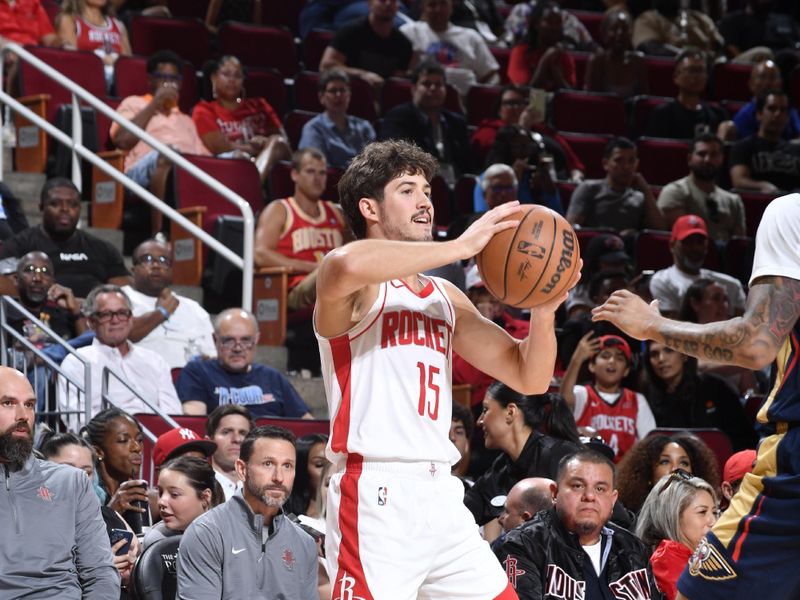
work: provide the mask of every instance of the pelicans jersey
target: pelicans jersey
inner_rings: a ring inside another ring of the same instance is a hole
[[[318,336],[323,374],[331,419],[331,433],[326,455],[337,466],[329,485],[327,507],[326,561],[334,600],[416,600],[420,598],[460,598],[464,600],[517,599],[488,544],[480,537],[474,519],[463,503],[464,484],[449,471],[461,456],[448,437],[452,413],[451,380],[452,345],[455,323],[454,308],[440,279],[428,278],[418,294],[398,279],[380,284],[376,299],[365,317],[347,333],[328,339]]]
[[[304,212],[298,205],[292,196],[286,199],[277,200],[284,206],[286,213],[286,220],[276,246],[276,251],[284,255],[295,259],[319,263],[327,253],[343,244],[343,224],[339,215],[331,202],[319,200],[320,213],[317,217],[313,217]],[[288,287],[293,289],[307,274],[299,274],[289,278]]]

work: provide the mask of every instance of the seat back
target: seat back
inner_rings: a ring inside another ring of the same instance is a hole
[[[171,600],[177,597],[177,577],[176,568],[178,551],[183,535],[174,535],[154,542],[140,555],[135,564],[131,576],[131,580],[133,588],[133,596],[139,600]]]
[[[578,88],[582,89],[585,79],[586,70],[591,53],[578,51],[569,51],[569,55],[573,58],[575,65],[576,80]]]
[[[750,237],[733,236],[726,245],[724,255],[724,272],[738,279],[744,286],[748,285],[749,280],[752,270],[754,256],[755,242],[754,238]]]
[[[560,131],[566,131],[601,134],[628,135],[627,116],[623,100],[616,95],[568,90],[559,90],[553,98],[553,120],[555,128]]]
[[[248,97],[260,97],[265,99],[279,116],[285,114],[289,106],[289,101],[286,88],[281,74],[277,69],[269,68],[248,68],[244,84]]]
[[[106,96],[106,87],[102,60],[92,52],[77,51],[35,46],[25,48],[38,58],[103,101]],[[19,61],[20,85],[20,95],[27,96],[38,94],[50,94],[46,117],[50,122],[54,122],[58,110],[61,105],[71,103],[71,92],[24,61]]]
[[[729,100],[749,101],[752,96],[748,85],[752,66],[751,64],[725,63],[718,63],[714,65],[712,73],[713,98],[718,101]]]
[[[566,181],[560,181],[556,182],[562,206],[566,215],[568,210],[572,195],[578,184]]]
[[[236,56],[242,64],[247,66],[275,68],[285,77],[293,77],[299,67],[294,45],[294,39],[291,31],[282,27],[271,27],[259,26],[236,22],[225,22],[219,30],[219,40],[222,53]]]
[[[655,428],[647,435],[665,435],[669,436],[679,433],[688,433],[702,440],[715,454],[719,463],[720,473],[724,470],[725,463],[733,453],[733,448],[730,439],[725,432],[715,428]]]
[[[147,70],[147,56],[120,56],[115,63],[115,82],[116,94],[122,98],[134,95],[142,95],[150,93]],[[182,73],[182,79],[179,97],[179,106],[185,113],[190,114],[198,96],[198,85],[195,70],[191,64],[184,63]]]
[[[650,113],[658,106],[670,101],[672,99],[660,96],[641,95],[633,98],[632,103],[633,105],[631,123],[631,131],[634,136],[638,136],[644,133]]]
[[[604,149],[606,145],[610,140],[612,136],[596,134],[564,133],[562,135],[582,161],[586,169],[585,176],[590,179],[597,179],[605,177],[605,172],[602,165]]]
[[[674,98],[677,94],[678,90],[673,78],[676,65],[676,60],[669,58],[646,57],[645,62],[648,78],[649,94]]]
[[[687,158],[689,147],[687,143],[677,140],[642,137],[637,142],[639,162],[639,170],[649,184],[656,185],[663,185],[684,177],[688,171]]]
[[[778,196],[774,193],[762,193],[753,191],[734,189],[733,192],[739,194],[744,204],[747,233],[748,236],[754,239],[764,211],[769,203]]]
[[[466,108],[469,125],[479,125],[482,120],[495,118],[502,93],[502,87],[491,85],[472,85],[468,91],[466,99]]]
[[[287,134],[289,138],[290,145],[293,150],[297,150],[302,133],[303,126],[310,120],[315,117],[317,113],[305,110],[292,110],[285,115],[283,123]]]
[[[184,60],[191,62],[196,68],[200,68],[210,57],[210,42],[209,33],[203,22],[199,19],[194,18],[158,17],[150,17],[139,15],[134,15],[131,20],[131,31],[130,35],[133,53],[138,55],[149,56],[161,49],[169,49],[175,52]]]
[[[304,69],[311,71],[318,71],[320,63],[325,50],[332,40],[334,32],[332,31],[320,29],[313,29],[307,35],[302,44],[302,57]]]

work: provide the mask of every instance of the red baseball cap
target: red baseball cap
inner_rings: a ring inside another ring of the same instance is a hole
[[[745,474],[752,472],[754,463],[758,454],[752,448],[734,453],[725,463],[723,473],[723,482],[733,483],[742,479]]]
[[[194,450],[200,451],[207,457],[211,456],[217,449],[217,443],[203,438],[191,429],[178,427],[171,430],[163,434],[157,438],[153,451],[153,457],[154,465],[158,467],[168,460],[189,451]]]
[[[600,344],[598,351],[592,355],[592,359],[603,350],[610,348],[616,348],[623,352],[629,365],[632,361],[632,353],[629,345],[622,337],[615,335],[604,335],[599,338]]]
[[[687,237],[694,234],[699,234],[704,237],[708,237],[708,231],[705,221],[700,217],[696,215],[685,215],[678,218],[673,225],[671,235],[671,241],[682,241]]]

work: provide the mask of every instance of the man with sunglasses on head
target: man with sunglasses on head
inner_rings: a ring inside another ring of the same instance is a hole
[[[133,285],[122,288],[131,301],[134,318],[129,340],[160,355],[171,369],[182,368],[193,356],[200,355],[215,357],[216,353],[210,316],[201,305],[189,298],[175,294],[171,289],[173,252],[170,244],[152,239],[141,243],[132,253],[133,271]]]
[[[214,322],[214,339],[218,358],[210,359],[201,357],[191,360],[180,373],[176,386],[185,414],[207,415],[220,405],[233,404],[246,406],[254,418],[276,416],[312,419],[313,415],[287,379],[276,370],[268,366],[254,363],[255,347],[258,341],[258,327],[254,315],[240,308],[232,308],[219,313]]]
[[[57,379],[57,400],[60,411],[83,411],[85,400],[91,403],[91,416],[97,414],[102,408],[102,376],[104,367],[108,367],[121,377],[123,382],[113,376],[109,377],[108,396],[115,406],[131,414],[155,412],[129,388],[136,391],[143,398],[163,412],[173,415],[182,413],[181,405],[174,388],[169,368],[161,356],[150,350],[134,345],[129,339],[133,323],[131,301],[119,286],[101,285],[91,291],[85,300],[82,310],[95,334],[92,344],[77,350],[79,358],[71,354],[65,358],[61,366],[64,374]],[[91,372],[91,396],[86,400],[73,383],[84,384],[84,364],[80,359],[89,363]],[[63,417],[70,429],[77,432],[79,424],[84,424],[83,416],[73,412]]]

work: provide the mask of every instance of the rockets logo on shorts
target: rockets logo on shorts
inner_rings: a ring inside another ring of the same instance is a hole
[[[565,600],[584,600],[585,596],[585,582],[576,580],[570,576],[561,568],[553,564],[549,564],[547,567],[546,589],[545,596],[551,596],[555,598],[561,598]]]
[[[512,587],[517,588],[517,577],[524,575],[526,571],[517,568],[517,559],[510,555],[509,554],[503,562],[506,572],[506,574]]]
[[[703,538],[693,553],[689,561],[689,574],[694,577],[699,576],[705,579],[713,581],[722,581],[736,578],[737,576],[734,570],[720,553],[717,548],[708,542],[706,538]]]
[[[609,583],[609,588],[616,598],[620,600],[648,600],[652,597],[646,569],[640,569],[627,573],[616,581]]]
[[[333,600],[364,600],[363,596],[356,596],[354,593],[354,589],[356,585],[356,580],[345,571],[337,582],[334,592]]]

